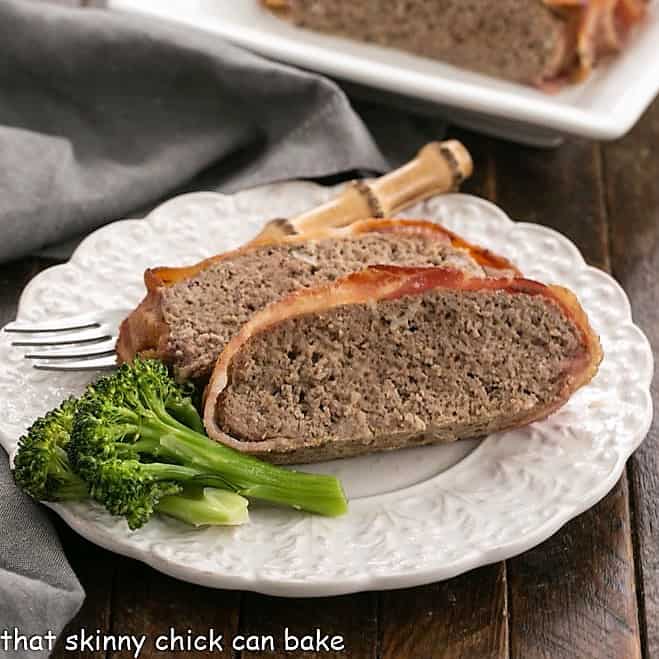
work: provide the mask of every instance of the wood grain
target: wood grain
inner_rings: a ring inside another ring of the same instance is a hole
[[[115,555],[91,543],[79,536],[60,519],[53,515],[58,533],[68,559],[75,571],[85,591],[86,597],[82,607],[78,614],[69,624],[60,636],[59,640],[51,659],[101,659],[107,657],[104,651],[95,652],[67,649],[64,641],[68,635],[78,635],[83,628],[94,634],[98,630],[103,634],[111,633],[111,604],[116,567],[118,559]]]
[[[480,196],[496,203],[497,176],[494,149],[497,142],[492,138],[475,134],[459,128],[451,128],[449,135],[463,142],[471,154],[474,164],[474,171],[472,175],[461,187],[461,192]]]
[[[211,656],[229,659],[233,656],[230,643],[237,630],[240,598],[240,592],[204,588],[168,577],[139,562],[121,557],[115,580],[112,605],[112,634],[147,634],[147,641],[140,657],[144,659],[155,657],[202,657]],[[222,651],[207,651],[203,649],[188,648],[188,637],[208,637],[212,629],[214,636],[223,635]],[[155,645],[160,635],[165,635],[164,645]],[[124,657],[122,653],[109,653],[107,657]],[[176,635],[181,641],[173,640]]]
[[[652,392],[656,411],[659,398],[659,280],[659,155],[656,146],[659,142],[659,100],[655,102],[638,125],[627,137],[604,148],[604,168],[611,232],[613,273],[623,286],[630,297],[635,320],[646,333],[652,345],[655,356],[655,372]],[[655,418],[648,437],[629,462],[629,473],[635,534],[642,641],[645,657],[659,657],[659,422],[655,411]]]
[[[461,658],[496,659],[508,657],[507,601],[506,571],[504,562],[491,566],[487,566],[450,580],[428,586],[382,594],[381,615],[381,659],[446,659]]]
[[[497,179],[496,199],[500,206],[515,220],[538,223],[554,228],[567,236],[578,246],[588,263],[605,270],[609,269],[608,227],[605,215],[599,149],[593,142],[573,139],[568,141],[557,149],[543,150],[511,145],[503,142],[496,142],[492,155],[496,163]]]
[[[0,266],[0,326],[4,325],[15,318],[20,294],[26,283],[41,270],[48,266],[50,262],[32,258],[27,258],[22,260],[5,264]]]
[[[542,545],[508,562],[510,633],[511,656],[522,659],[599,658],[606,657],[632,659],[640,656],[634,570],[627,483],[625,476],[605,500],[569,524]],[[601,160],[598,147],[586,141],[572,140],[552,152],[498,145],[495,152],[497,171],[497,200],[513,218],[548,225],[569,236],[579,247],[590,264],[609,269],[608,229],[601,178]]]
[[[241,614],[241,633],[246,636],[267,634],[274,636],[276,651],[266,653],[270,657],[288,658],[301,656],[311,659],[377,659],[377,621],[376,598],[375,593],[363,593],[355,595],[329,598],[303,599],[273,598],[250,593],[244,596]],[[343,637],[343,649],[334,651],[306,651],[294,650],[286,651],[283,641],[286,627],[297,638],[314,634],[317,628],[323,635]],[[260,651],[244,651],[241,659],[249,659],[264,656]]]

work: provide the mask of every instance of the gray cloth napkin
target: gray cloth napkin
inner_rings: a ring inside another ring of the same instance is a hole
[[[293,178],[316,178],[352,170],[382,171],[411,157],[424,141],[439,137],[440,124],[366,102],[358,105],[362,118],[336,84],[322,77],[266,60],[203,33],[129,15],[93,10],[67,9],[30,1],[2,0],[0,7],[0,263],[90,231],[103,224],[136,213],[179,191],[206,188],[230,191],[262,183]],[[80,606],[84,594],[64,556],[46,515],[14,487],[4,455],[0,457],[0,632],[15,627],[22,633],[59,632]],[[41,656],[20,652],[8,656]]]
[[[127,14],[90,10],[67,9],[36,2],[4,0],[0,7],[0,263],[39,248],[84,233],[110,221],[122,218],[174,193],[210,168],[214,177],[204,186],[227,191],[290,178],[315,178],[348,170],[382,171],[400,162],[431,136],[425,124],[398,111],[363,105],[370,123],[378,130],[375,139],[336,84],[322,77],[266,60],[201,32]]]
[[[29,650],[30,637],[37,635],[41,637],[50,632],[56,637],[64,626],[77,612],[83,600],[84,592],[66,558],[49,519],[35,502],[16,488],[9,469],[7,456],[0,450],[0,593],[0,635],[7,630],[9,637],[0,641],[0,656],[17,657],[38,657],[48,653]],[[32,647],[47,648],[52,641],[43,637],[40,641],[32,641]]]

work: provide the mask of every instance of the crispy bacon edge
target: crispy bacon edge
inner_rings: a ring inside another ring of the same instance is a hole
[[[282,438],[256,442],[242,441],[225,433],[217,422],[217,408],[221,401],[222,394],[229,384],[232,362],[251,338],[290,318],[319,313],[342,305],[367,304],[408,296],[421,295],[429,291],[443,289],[466,291],[506,291],[514,294],[541,295],[555,302],[581,333],[583,350],[567,370],[569,376],[561,395],[551,404],[535,410],[502,430],[512,427],[520,427],[544,418],[562,406],[572,394],[591,380],[597,371],[603,355],[598,337],[592,329],[585,313],[574,294],[562,286],[549,286],[520,277],[488,278],[471,277],[458,270],[439,267],[419,267],[373,266],[363,271],[349,275],[329,285],[296,291],[258,312],[227,345],[218,359],[206,391],[204,406],[204,423],[209,436],[217,441],[246,453],[258,454],[262,457],[275,456],[281,446]],[[308,444],[292,447],[294,440],[285,439],[286,450],[308,448]]]
[[[483,267],[487,274],[513,273],[519,274],[518,269],[506,259],[488,250],[471,244],[440,225],[426,220],[366,219],[342,228],[334,228],[314,233],[311,237],[307,234],[289,236],[272,241],[246,245],[238,249],[213,256],[191,266],[174,268],[162,267],[146,270],[144,277],[147,294],[135,310],[121,323],[116,348],[119,363],[129,362],[137,355],[161,359],[170,364],[173,360],[168,348],[169,332],[162,310],[162,293],[164,288],[194,277],[218,262],[236,257],[262,247],[281,243],[296,244],[312,239],[352,236],[356,237],[366,233],[391,233],[424,235],[429,239],[446,241],[456,248],[464,251]]]
[[[542,0],[544,4],[564,17],[566,21],[567,39],[568,46],[563,68],[559,73],[558,78],[562,75],[574,81],[581,81],[588,77],[599,60],[604,56],[621,51],[625,47],[632,29],[643,20],[647,10],[647,0]],[[552,80],[543,80],[538,82],[541,87],[548,84],[551,88]]]

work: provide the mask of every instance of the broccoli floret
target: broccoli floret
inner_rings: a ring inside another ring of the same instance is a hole
[[[274,466],[215,442],[180,421],[182,409],[193,407],[187,392],[171,378],[165,366],[160,361],[137,359],[130,364],[124,364],[115,373],[91,385],[81,400],[76,413],[68,453],[74,468],[89,485],[92,497],[117,514],[125,514],[134,525],[149,515],[155,504],[168,494],[162,488],[189,484],[221,486],[241,495],[331,516],[343,514],[348,506],[339,482],[335,477],[296,472]]]
[[[24,436],[20,438],[17,452],[14,462],[14,478],[26,493],[38,500],[47,501],[81,500],[87,498],[88,494],[86,484],[71,468],[66,448],[69,442],[77,402],[75,398],[68,398],[56,409],[49,412],[43,417],[36,420]]]
[[[119,460],[102,465],[109,477],[102,479],[103,499],[111,513],[125,515],[131,529],[145,524],[154,512],[160,512],[197,526],[207,524],[240,524],[247,520],[247,500],[232,492],[224,492],[211,488],[191,488],[184,490],[178,481],[188,480],[199,475],[199,471],[175,465],[142,464],[135,460]],[[32,497],[41,501],[83,500],[89,498],[91,487],[72,469],[67,452],[67,448],[79,403],[76,398],[68,398],[57,408],[37,420],[20,440],[15,460],[14,476],[17,483]],[[192,421],[186,402],[182,400],[180,406]],[[205,478],[211,483],[223,484],[220,478]]]

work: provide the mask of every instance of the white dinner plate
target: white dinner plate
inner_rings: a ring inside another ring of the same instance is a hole
[[[548,94],[533,88],[474,73],[440,62],[373,45],[316,33],[294,27],[265,10],[258,0],[110,0],[110,6],[173,20],[216,34],[263,55],[368,87],[439,105],[443,114],[449,114],[454,122],[519,141],[550,145],[558,134],[574,134],[596,139],[615,139],[628,131],[659,91],[659,0],[650,0],[647,19],[636,32],[628,47],[621,55],[606,62],[584,83],[567,87],[558,93]]]
[[[632,322],[627,296],[610,276],[586,265],[574,245],[558,233],[538,225],[512,222],[500,209],[476,197],[458,194],[437,197],[407,211],[406,216],[438,219],[449,228],[512,259],[530,278],[567,285],[578,295],[602,341],[605,356],[598,375],[556,414],[527,428],[449,445],[418,448],[315,465],[309,468],[341,476],[350,499],[349,513],[332,520],[289,510],[251,506],[251,522],[243,527],[194,529],[171,519],[156,517],[141,529],[131,533],[122,518],[113,518],[96,504],[81,503],[52,506],[74,530],[101,546],[141,560],[172,576],[209,586],[244,589],[285,596],[321,596],[372,589],[405,587],[448,578],[478,566],[508,558],[540,543],[570,519],[594,504],[615,485],[631,452],[640,444],[650,425],[652,406],[649,389],[654,360],[647,339]],[[294,181],[262,187],[230,196],[200,192],[175,198],[153,211],[146,220],[126,220],[107,225],[84,240],[68,263],[44,270],[27,285],[20,300],[18,319],[36,321],[106,309],[131,308],[143,295],[142,271],[149,266],[186,264],[237,246],[256,233],[265,219],[295,214],[331,198],[337,190]],[[65,396],[82,391],[90,375],[34,371],[6,332],[0,333],[0,440],[8,452],[14,452],[18,438],[36,417],[58,404]]]

